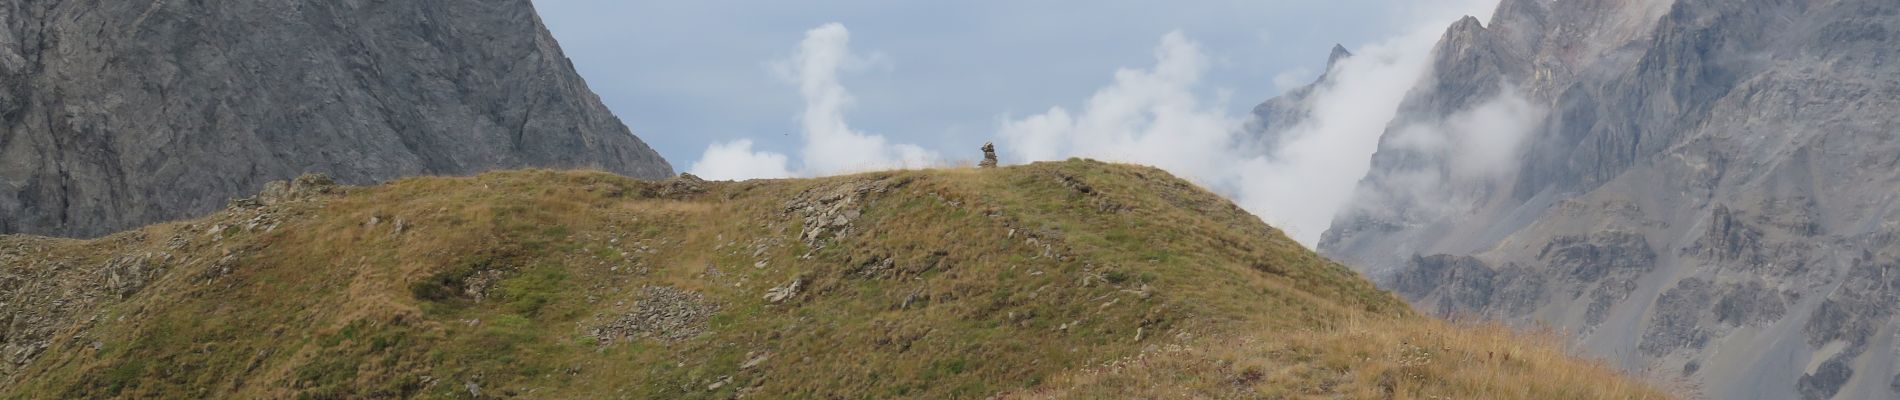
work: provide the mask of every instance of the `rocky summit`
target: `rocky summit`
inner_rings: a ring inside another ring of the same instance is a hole
[[[467,177],[419,177],[359,188],[312,176],[275,184],[204,218],[160,224],[88,240],[0,234],[0,398],[1005,398],[1456,398],[1661,399],[1667,396],[1604,367],[1570,358],[1547,336],[1522,336],[1500,326],[1453,325],[1423,317],[1347,268],[1312,253],[1224,199],[1154,168],[1074,160],[1021,166],[885,172],[802,180],[710,182],[688,176],[651,182],[598,172],[506,171]]]
[[[598,169],[637,177],[665,178],[673,169],[607,110],[576,73],[526,0],[312,1],[308,0],[197,2],[170,1],[51,0],[0,2],[0,231],[89,237],[160,221],[211,213],[231,199],[259,191],[266,182],[322,172],[344,183],[365,184],[413,174],[463,175],[499,168],[546,167]]]
[[[1429,312],[1551,326],[1570,334],[1576,347],[1659,381],[1677,381],[1711,399],[1888,399],[1900,397],[1900,279],[1900,209],[1895,200],[1900,183],[1900,112],[1900,4],[1889,0],[1795,1],[1751,0],[1504,0],[1488,23],[1471,17],[1448,28],[1435,50],[1431,73],[1411,93],[1388,130],[1352,205],[1338,217],[1319,245],[1322,253],[1356,266]],[[1467,124],[1499,109],[1537,116],[1518,128]],[[1455,145],[1432,147],[1410,134],[1444,132]],[[1460,133],[1496,134],[1458,143]],[[1505,153],[1497,143],[1519,143]]]

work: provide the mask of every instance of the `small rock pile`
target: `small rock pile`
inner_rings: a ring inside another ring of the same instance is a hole
[[[329,176],[321,174],[306,174],[289,181],[274,181],[266,184],[263,190],[252,199],[259,205],[274,205],[306,200],[337,192],[339,188],[338,183]]]
[[[480,303],[486,300],[489,296],[489,292],[494,286],[498,284],[506,277],[503,271],[491,269],[485,269],[471,274],[464,280],[463,295],[475,302]]]
[[[657,190],[657,197],[680,200],[708,192],[708,183],[703,179],[689,173],[683,173],[676,177],[662,182]]]
[[[775,304],[784,302],[784,301],[796,296],[802,288],[803,284],[803,278],[798,278],[783,286],[776,287],[769,289],[763,298],[768,302]]]
[[[153,255],[148,253],[141,255],[123,255],[113,259],[101,268],[100,273],[103,277],[104,288],[110,293],[122,298],[128,297],[144,287],[152,280],[164,272],[164,266],[152,260]]]
[[[342,193],[342,186],[328,176],[320,174],[306,174],[290,181],[274,181],[266,184],[263,190],[257,195],[247,198],[237,199],[230,202],[223,222],[214,224],[205,234],[216,240],[223,240],[223,232],[228,227],[236,227],[245,232],[260,230],[265,231],[274,231],[281,222],[282,218],[279,214],[282,205],[313,200],[324,196]]]
[[[985,158],[979,163],[979,168],[996,168],[998,165],[998,160],[993,143],[986,142],[981,148]]]
[[[887,178],[861,180],[807,190],[786,203],[785,212],[804,217],[804,226],[799,238],[813,249],[820,248],[826,239],[847,236],[852,230],[852,223],[862,215],[864,203],[868,195],[884,193],[904,186],[908,180],[894,180]]]
[[[707,301],[702,294],[672,287],[651,286],[644,288],[643,298],[638,301],[633,310],[612,322],[593,331],[593,337],[603,345],[620,339],[651,338],[665,342],[670,342],[688,339],[698,335],[704,330],[708,319],[719,307]]]

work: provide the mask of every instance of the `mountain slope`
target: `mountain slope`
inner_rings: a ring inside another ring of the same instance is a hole
[[[654,180],[671,175],[671,167],[616,119],[585,86],[526,0],[347,2],[297,0],[221,2],[58,0],[0,3],[0,233],[20,232],[66,236],[92,236],[215,210],[227,199],[257,192],[264,183],[318,171],[358,185],[417,174],[469,174],[492,169],[535,166],[600,169]]]
[[[1488,25],[1470,18],[1451,27],[1438,45],[1433,74],[1414,90],[1383,140],[1353,208],[1340,215],[1320,246],[1322,253],[1360,267],[1428,312],[1553,325],[1575,336],[1575,345],[1631,371],[1695,382],[1711,398],[1885,399],[1900,396],[1900,330],[1894,312],[1900,292],[1892,270],[1900,263],[1900,216],[1893,201],[1900,183],[1900,142],[1894,141],[1900,106],[1899,53],[1900,5],[1890,1],[1506,0]],[[1405,135],[1501,101],[1518,101],[1539,117],[1520,132],[1502,133],[1524,143],[1493,166],[1460,170],[1460,164],[1478,156],[1469,146],[1422,148]]]
[[[0,397],[346,398],[353,397],[698,398],[940,398],[1261,397],[1662,398],[1660,394],[1496,328],[1470,329],[1429,321],[1335,262],[1314,255],[1225,200],[1154,168],[1073,161],[1004,168],[887,172],[804,180],[705,182],[689,177],[650,183],[602,173],[528,171],[490,173],[468,178],[411,178],[376,187],[341,187],[313,177],[279,185],[205,219],[158,225],[89,241],[0,235],[6,369],[0,371]]]

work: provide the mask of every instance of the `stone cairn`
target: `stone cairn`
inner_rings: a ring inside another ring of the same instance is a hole
[[[981,168],[996,168],[998,165],[998,160],[993,143],[987,142],[981,148],[984,154],[984,159],[977,165]]]

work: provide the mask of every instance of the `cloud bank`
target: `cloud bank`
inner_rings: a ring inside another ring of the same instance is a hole
[[[1509,167],[1518,155],[1523,141],[1537,124],[1541,123],[1546,113],[1545,107],[1532,103],[1515,87],[1506,85],[1498,95],[1472,108],[1455,113],[1435,122],[1413,124],[1398,129],[1392,137],[1391,145],[1395,148],[1410,150],[1448,160],[1446,173],[1452,181],[1489,178]]]
[[[1363,47],[1328,71],[1332,81],[1313,92],[1311,116],[1279,136],[1281,141],[1263,155],[1244,145],[1243,116],[1227,115],[1224,98],[1204,102],[1196,93],[1209,58],[1179,32],[1166,35],[1155,50],[1156,63],[1150,70],[1118,70],[1113,84],[1096,92],[1078,112],[1056,107],[1037,115],[1005,121],[999,135],[1008,146],[999,149],[1016,161],[1053,160],[1076,156],[1154,165],[1209,187],[1308,245],[1314,245],[1338,211],[1352,200],[1357,183],[1369,170],[1371,157],[1407,92],[1428,72],[1431,49],[1448,24],[1463,15],[1482,15],[1497,3],[1489,0],[1460,0],[1440,15],[1422,17],[1408,33]],[[1472,118],[1482,121],[1513,110],[1497,109]],[[1448,131],[1486,125],[1475,121]]]
[[[757,152],[753,150],[754,142],[746,138],[726,143],[716,143],[709,146],[698,161],[689,168],[689,172],[702,177],[722,180],[743,179],[767,179],[788,178],[796,175],[788,169],[788,157],[783,154],[768,152]]]
[[[1390,127],[1412,148],[1461,153],[1452,167],[1459,174],[1484,174],[1514,158],[1524,132],[1543,115],[1524,98],[1507,96],[1427,126],[1388,127],[1406,95],[1429,71],[1431,49],[1448,24],[1463,15],[1487,16],[1496,0],[1447,0],[1433,3],[1438,13],[1421,13],[1413,30],[1363,47],[1325,73],[1331,78],[1312,93],[1310,117],[1276,136],[1279,140],[1263,154],[1242,127],[1250,116],[1229,113],[1227,90],[1201,87],[1212,62],[1199,45],[1179,31],[1165,34],[1153,51],[1152,67],[1116,70],[1112,81],[1073,109],[1057,106],[1032,116],[1000,116],[995,140],[1006,162],[1026,162],[1081,157],[1153,165],[1219,192],[1308,246],[1314,245],[1339,211],[1352,202],[1357,186],[1370,168],[1370,158]],[[711,145],[691,171],[714,180],[824,175],[874,169],[927,167],[945,162],[936,152],[851,129],[843,114],[853,99],[838,79],[840,71],[859,68],[872,61],[850,52],[848,30],[835,22],[809,31],[794,57],[778,64],[779,73],[798,85],[806,106],[801,116],[802,164],[793,169],[787,155],[756,150],[745,140]]]
[[[787,155],[779,153],[753,150],[751,140],[711,144],[688,172],[710,179],[742,179],[829,175],[872,170],[926,167],[937,163],[940,158],[936,153],[914,145],[892,143],[883,136],[860,132],[851,128],[844,118],[844,111],[856,101],[840,82],[840,71],[858,69],[874,63],[875,59],[858,56],[850,51],[850,33],[842,24],[830,23],[808,31],[792,58],[775,63],[774,70],[783,78],[797,85],[804,103],[804,109],[799,118],[803,141],[801,166],[794,170]]]
[[[1242,161],[1237,175],[1236,202],[1308,246],[1314,246],[1340,210],[1352,202],[1358,183],[1370,170],[1370,159],[1408,92],[1429,72],[1431,49],[1455,15],[1423,19],[1407,33],[1356,49],[1355,56],[1341,60],[1328,73],[1331,81],[1318,87],[1311,98],[1311,115],[1282,134],[1271,154]]]
[[[1224,100],[1202,102],[1195,91],[1209,65],[1209,59],[1196,44],[1177,31],[1165,35],[1154,51],[1155,67],[1145,70],[1123,69],[1115,72],[1113,84],[1096,92],[1079,111],[1072,112],[1063,107],[1054,107],[1043,113],[1019,119],[1005,119],[1000,130],[1000,152],[1013,161],[1057,160],[1077,156],[1151,165],[1209,184],[1230,183],[1234,177],[1234,163],[1239,156],[1231,148],[1243,119],[1227,114]]]
[[[1348,211],[1361,215],[1400,220],[1428,219],[1438,216],[1476,213],[1510,175],[1521,158],[1524,142],[1541,125],[1548,113],[1545,106],[1532,102],[1517,88],[1507,84],[1496,95],[1474,106],[1445,115],[1432,116],[1393,129],[1387,137],[1386,150],[1403,152],[1406,158],[1440,161],[1436,163],[1410,164],[1382,171],[1378,179],[1368,181],[1358,189]]]

